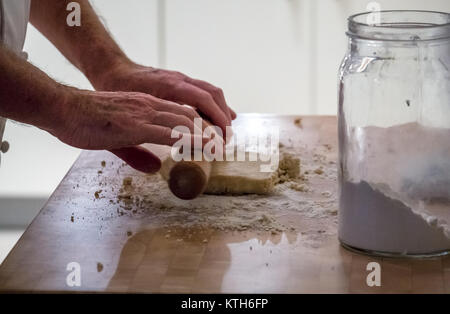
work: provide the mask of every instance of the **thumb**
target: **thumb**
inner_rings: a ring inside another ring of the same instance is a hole
[[[128,164],[133,168],[139,171],[147,173],[151,173],[155,172],[159,170],[161,166],[161,162],[159,158],[154,154],[148,150],[140,146],[136,146],[132,147],[127,147],[116,149],[109,150],[114,154]]]

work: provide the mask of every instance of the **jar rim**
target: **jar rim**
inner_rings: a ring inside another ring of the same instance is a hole
[[[436,11],[416,10],[381,10],[383,11],[365,12],[359,13],[352,15],[348,18],[348,30],[347,35],[350,37],[372,40],[391,41],[423,41],[445,39],[450,38],[450,13]],[[379,13],[378,20],[373,23],[369,23],[369,17],[375,16]],[[361,21],[365,18],[365,22]]]

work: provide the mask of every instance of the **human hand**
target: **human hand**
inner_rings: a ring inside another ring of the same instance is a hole
[[[146,93],[164,99],[182,104],[186,104],[195,108],[204,115],[215,125],[219,126],[225,134],[227,126],[231,126],[231,120],[236,119],[236,114],[227,104],[222,90],[204,81],[193,79],[179,72],[157,69],[138,65],[131,62],[121,62],[90,81],[97,90],[114,91],[133,91]]]
[[[205,144],[209,139],[194,134],[202,134],[202,130],[194,124],[194,118],[200,118],[197,112],[191,108],[160,99],[147,94],[132,92],[99,92],[83,91],[72,89],[63,108],[66,108],[59,115],[60,123],[56,123],[54,128],[47,130],[65,143],[78,148],[95,150],[106,149],[110,151],[138,170],[145,172],[154,172],[159,170],[161,163],[158,157],[144,148],[136,145],[144,143],[152,143],[172,146],[180,137],[172,138],[172,129],[178,126],[185,126],[189,128],[190,134],[179,134],[185,136],[190,136],[193,144],[195,137],[201,137],[201,143]]]

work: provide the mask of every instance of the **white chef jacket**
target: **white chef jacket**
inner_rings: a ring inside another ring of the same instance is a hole
[[[6,46],[18,55],[26,58],[27,54],[22,52],[26,34],[27,26],[29,18],[30,4],[30,0],[0,0],[0,41]],[[2,141],[3,134],[6,121],[5,118],[0,117],[0,154],[7,151],[9,144]]]

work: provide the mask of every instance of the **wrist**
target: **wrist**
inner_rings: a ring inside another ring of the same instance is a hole
[[[56,84],[49,92],[47,97],[43,99],[43,107],[45,107],[44,113],[42,116],[42,120],[35,125],[49,132],[54,135],[62,130],[67,129],[73,118],[73,113],[80,102],[76,100],[81,96],[77,96],[81,91],[75,88],[60,84]]]
[[[112,73],[117,71],[118,69],[122,69],[130,67],[135,64],[121,52],[102,53],[101,51],[97,52],[97,56],[91,59],[82,69],[83,72],[88,79],[92,85],[96,90],[104,90],[109,78],[111,77]]]

